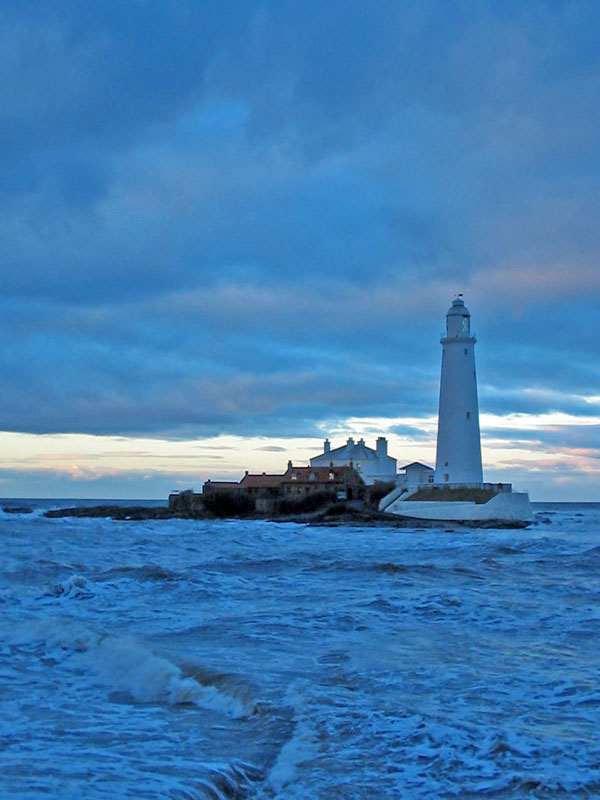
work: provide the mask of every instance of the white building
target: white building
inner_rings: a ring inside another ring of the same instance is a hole
[[[378,481],[391,481],[396,480],[397,460],[389,456],[387,452],[388,443],[386,437],[378,437],[376,444],[376,449],[368,448],[362,438],[356,444],[351,436],[344,446],[332,449],[329,440],[324,440],[324,453],[310,459],[310,466],[347,466],[352,465],[361,476],[366,485],[370,485]]]
[[[413,462],[401,468],[398,477],[397,485],[404,487],[410,490],[424,484],[433,484],[434,480],[434,469],[419,462]]]
[[[442,353],[435,483],[470,484],[479,484],[483,483],[478,403],[474,348],[476,340],[470,329],[470,314],[463,301],[462,295],[458,295],[446,315],[446,335],[441,337]]]

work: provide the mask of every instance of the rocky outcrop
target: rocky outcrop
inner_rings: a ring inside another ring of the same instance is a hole
[[[268,520],[276,522],[290,522],[312,526],[325,526],[334,527],[341,526],[417,528],[442,527],[499,527],[498,520],[491,521],[451,522],[440,520],[425,520],[406,518],[365,507],[363,503],[349,502],[336,502],[311,512],[284,514],[272,514],[249,513],[244,515],[236,514],[235,518]],[[164,507],[135,506],[131,507],[104,505],[100,506],[64,508],[47,511],[44,516],[52,518],[77,517],[82,518],[109,518],[128,521],[181,519],[222,519],[224,515],[218,515],[207,510],[174,510]],[[503,523],[500,527],[523,527],[518,524]]]
[[[134,520],[165,519],[177,517],[182,515],[176,513],[172,513],[165,507],[136,506],[130,507],[106,505],[86,507],[76,507],[56,509],[45,512],[45,516],[50,518],[73,517],[87,518],[85,517],[111,518],[119,520]]]

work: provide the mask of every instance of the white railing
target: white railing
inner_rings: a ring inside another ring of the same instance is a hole
[[[499,492],[512,492],[512,484],[499,482],[497,483],[486,482],[484,483],[419,483],[419,489],[429,489],[433,488],[446,489],[480,489],[493,490]]]

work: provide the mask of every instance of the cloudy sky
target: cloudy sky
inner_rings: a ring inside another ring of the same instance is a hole
[[[289,458],[304,464],[328,434],[339,445],[349,436],[389,435],[391,453],[402,463],[434,460],[441,331],[453,295],[463,291],[475,329],[485,477],[529,489],[533,499],[600,500],[600,61],[598,5],[582,2],[343,0],[164,0],[4,0],[0,9],[0,199],[0,375],[0,496],[164,497],[171,488],[199,487],[208,476],[239,478],[244,471],[282,471]]]

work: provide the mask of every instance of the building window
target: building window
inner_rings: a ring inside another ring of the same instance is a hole
[[[313,473],[310,473],[310,480],[314,480],[313,481],[317,478],[317,474],[315,472],[311,472]]]
[[[291,476],[291,480],[296,481],[298,476],[296,475],[298,474],[294,473]]]
[[[448,460],[447,462],[446,460],[444,463],[444,467],[445,466],[447,467],[449,464]]]
[[[449,480],[449,474],[444,474],[444,482],[448,482]]]
[[[464,348],[464,354],[465,356],[468,355],[468,349],[466,348]]]
[[[434,474],[430,473],[428,477],[428,482],[432,484],[434,483]]]
[[[467,410],[466,415],[467,420],[471,419],[471,413],[472,412],[468,411]]]
[[[335,478],[335,474],[332,472],[330,472],[329,475],[329,480],[334,480]]]

